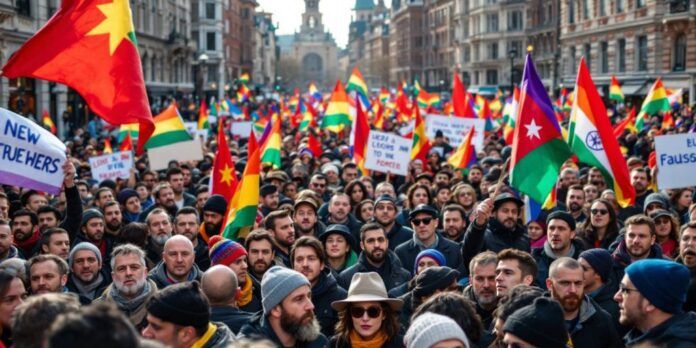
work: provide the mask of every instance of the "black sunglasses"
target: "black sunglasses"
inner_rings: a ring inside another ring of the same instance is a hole
[[[591,214],[596,215],[606,215],[608,212],[608,210],[604,209],[591,209]]]
[[[418,226],[422,224],[428,225],[432,222],[433,218],[429,217],[421,219],[412,219],[411,222],[413,225]]]
[[[361,307],[352,307],[351,310],[351,315],[352,317],[357,319],[362,318],[366,311],[367,313],[369,318],[376,318],[380,316],[382,311],[381,307],[371,306],[366,309]]]

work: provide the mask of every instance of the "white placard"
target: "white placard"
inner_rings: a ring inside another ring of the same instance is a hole
[[[130,175],[130,170],[133,166],[133,155],[131,151],[127,151],[123,152],[118,152],[89,158],[89,162],[91,169],[93,179],[101,182],[108,179],[113,180],[117,178],[128,179]]]
[[[655,141],[656,161],[658,170],[657,177],[658,188],[663,189],[682,188],[696,185],[696,150],[696,133],[687,133],[685,134],[667,135],[655,137]]]
[[[469,130],[472,126],[476,128],[472,142],[477,152],[483,150],[485,124],[486,120],[478,119],[432,114],[428,114],[426,120],[426,134],[430,140],[435,139],[435,135],[438,130],[442,131],[444,137],[448,138],[451,146],[456,149],[461,144]]]
[[[195,138],[194,140],[179,142],[172,144],[149,149],[147,150],[150,163],[150,169],[157,171],[158,170],[167,169],[170,161],[175,160],[181,162],[202,160],[203,158],[202,140],[199,138]]]
[[[371,130],[369,134],[365,164],[366,169],[406,176],[408,172],[408,167],[410,159],[412,140],[398,135]]]
[[[238,136],[241,138],[248,138],[251,133],[253,125],[253,122],[249,121],[243,121],[241,122],[231,122],[231,132],[232,136]]]

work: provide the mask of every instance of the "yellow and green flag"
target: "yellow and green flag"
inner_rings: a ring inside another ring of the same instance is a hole
[[[670,110],[669,100],[665,89],[659,77],[653,85],[650,90],[641,107],[634,126],[638,132],[642,131],[644,127],[645,118],[660,112],[665,112]]]
[[[175,103],[173,103],[161,113],[154,118],[155,126],[155,131],[145,145],[147,149],[168,145],[184,141],[192,140],[192,138],[186,130],[182,119],[178,111]]]
[[[340,80],[338,80],[332,94],[323,119],[322,122],[322,128],[334,133],[338,133],[351,124],[350,113],[350,106],[346,92]]]
[[[223,237],[234,240],[244,237],[253,228],[257,213],[257,207],[259,202],[260,166],[260,148],[256,148],[250,155],[241,180],[239,183],[227,210],[222,233]],[[249,149],[253,148],[250,144]]]

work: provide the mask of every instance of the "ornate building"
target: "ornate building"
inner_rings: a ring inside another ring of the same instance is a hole
[[[425,30],[423,17],[425,14],[424,5],[422,0],[392,0],[390,31],[390,46],[389,50],[390,58],[390,82],[395,83],[402,81],[412,82],[415,78],[422,82],[423,67],[424,63],[425,36],[427,33]]]

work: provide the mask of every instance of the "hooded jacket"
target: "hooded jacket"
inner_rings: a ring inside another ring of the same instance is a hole
[[[464,240],[461,244],[461,248],[464,265],[469,265],[470,262],[478,253],[489,250],[497,253],[504,249],[511,248],[518,249],[526,252],[530,252],[530,240],[526,233],[526,227],[517,224],[514,229],[510,230],[505,227],[495,218],[491,217],[486,226],[478,226],[475,221],[470,224],[464,236]],[[468,268],[462,275],[468,275]]]
[[[211,315],[210,320],[214,322],[219,322],[225,325],[234,333],[238,333],[243,325],[248,322],[251,318],[253,314],[243,311],[238,308],[229,306],[211,306]]]
[[[693,329],[696,327],[696,313],[689,312],[676,314],[669,319],[648,331],[643,333],[634,328],[623,338],[627,346],[641,345],[648,346],[656,346],[674,348],[696,347],[696,330]]]
[[[177,283],[167,275],[165,261],[161,261],[148,274],[148,278],[154,281],[158,289],[162,289],[168,286]],[[197,265],[193,262],[191,270],[189,274],[188,280],[196,280],[200,281],[202,275],[200,270]]]
[[[395,253],[387,249],[385,256],[384,264],[380,267],[375,267],[370,264],[364,252],[361,252],[358,258],[358,262],[354,265],[340,273],[337,280],[339,285],[344,289],[349,288],[350,283],[354,274],[356,273],[377,272],[384,282],[387,291],[404,283],[408,282],[411,277],[409,272],[403,268]]]
[[[548,239],[544,244],[542,248],[533,249],[531,253],[537,264],[538,270],[536,280],[537,285],[543,289],[546,287],[545,282],[549,275],[550,264],[558,258],[551,249]],[[570,255],[563,255],[578,260],[580,253],[585,250],[583,243],[576,239],[572,239],[571,242]]]
[[[340,287],[328,267],[325,267],[321,272],[316,283],[312,288],[312,301],[315,307],[314,312],[316,317],[320,324],[322,333],[327,337],[333,336],[334,331],[334,327],[338,320],[338,315],[336,311],[331,308],[331,302],[342,300],[347,297],[347,293],[345,289]]]
[[[574,347],[582,348],[583,347],[622,347],[622,343],[620,338],[609,314],[603,310],[592,300],[588,296],[584,296],[580,308],[578,321],[573,330],[569,332]]]
[[[271,326],[263,312],[261,311],[254,314],[248,323],[242,327],[237,338],[264,339],[268,339],[279,347],[283,347],[282,343]],[[311,348],[324,348],[328,346],[329,342],[327,338],[323,334],[319,334],[319,336],[314,340],[310,342],[296,342],[296,347]]]
[[[113,283],[105,289],[103,295],[93,302],[99,302],[110,301],[116,304],[117,308],[128,317],[130,321],[136,328],[140,332],[147,324],[146,316],[147,312],[147,305],[150,299],[154,296],[157,291],[157,286],[152,280],[148,279],[147,281],[149,285],[146,292],[131,300],[126,300],[119,297],[114,288]]]

